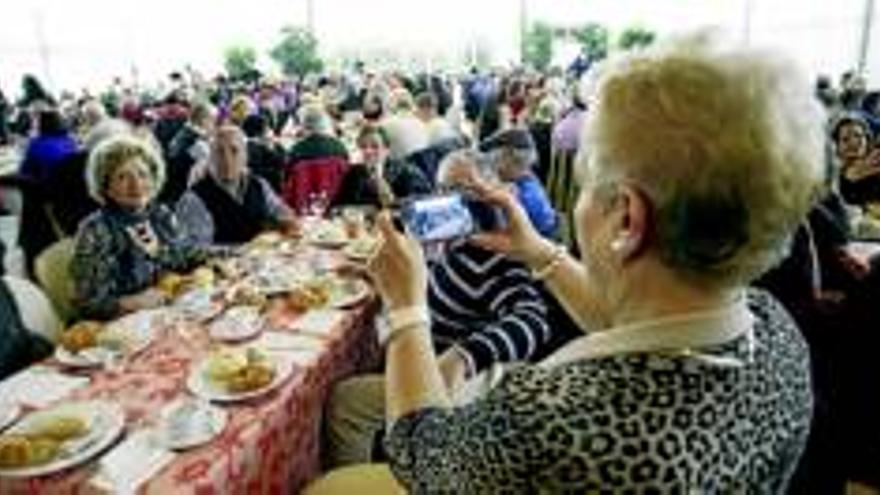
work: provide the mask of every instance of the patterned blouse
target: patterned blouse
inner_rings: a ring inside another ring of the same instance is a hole
[[[155,205],[140,214],[133,214],[112,206],[106,206],[86,218],[80,225],[70,269],[74,281],[76,302],[84,317],[105,319],[117,316],[119,312],[118,301],[120,297],[136,294],[154,284],[163,272],[188,270],[204,261],[209,253],[209,249],[188,242],[174,215],[166,207]]]
[[[812,407],[807,349],[793,321],[776,301],[764,292],[751,291],[747,300],[755,319],[753,340],[744,337],[706,351],[745,362],[743,367],[720,366],[692,357],[668,354],[633,354],[570,362],[551,369],[527,364],[508,373],[486,397],[464,407],[449,410],[431,409],[417,411],[395,421],[385,442],[393,472],[414,493],[516,494],[521,493],[617,493],[627,488],[644,493],[784,493],[807,439]]]

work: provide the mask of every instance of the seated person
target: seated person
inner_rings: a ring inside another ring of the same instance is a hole
[[[438,115],[438,101],[436,96],[430,92],[420,93],[416,100],[416,115],[424,124],[429,136],[429,146],[435,146],[450,140],[456,140],[459,136],[448,121]]]
[[[199,101],[194,104],[186,122],[175,135],[166,149],[167,169],[167,181],[160,193],[159,199],[169,204],[175,203],[186,190],[194,170],[198,168],[206,160],[209,153],[209,146],[208,142],[216,120],[216,110],[209,102]]]
[[[297,222],[293,213],[273,191],[265,180],[249,172],[247,165],[247,155],[244,135],[239,128],[232,126],[222,126],[216,132],[211,144],[211,154],[207,175],[196,182],[181,198],[177,206],[177,212],[188,233],[195,241],[205,244],[239,244],[247,242],[265,230],[278,229],[291,233],[297,231]]]
[[[415,102],[410,92],[403,88],[397,88],[391,92],[389,106],[391,115],[384,119],[381,124],[388,137],[388,146],[391,157],[396,160],[405,160],[411,155],[424,149],[430,145],[429,131],[420,119],[415,115]]]
[[[389,139],[383,129],[372,125],[366,125],[359,133],[357,143],[362,155],[363,163],[351,166],[344,177],[336,194],[331,202],[331,206],[355,205],[369,205],[376,206],[391,204],[394,200],[413,195],[426,194],[431,191],[430,183],[418,169],[405,162],[389,159]]]
[[[500,254],[485,250],[464,239],[457,239],[444,246],[438,259],[430,268],[427,299],[430,311],[433,342],[445,382],[450,392],[457,391],[467,379],[497,363],[524,361],[541,352],[543,346],[549,342],[552,331],[547,322],[548,309],[540,288],[524,265]],[[369,375],[350,379],[338,385],[332,393],[328,411],[328,431],[331,462],[337,465],[369,461],[377,433],[381,430],[385,417],[383,379],[381,375]],[[451,153],[443,161],[438,172],[438,184],[455,187],[472,185],[476,181],[498,182],[497,173],[492,163],[478,158],[474,152],[465,150]],[[478,224],[492,219],[477,218]]]
[[[332,124],[330,118],[319,104],[308,104],[300,112],[300,121],[304,135],[291,149],[289,154],[291,166],[295,166],[296,162],[321,158],[336,157],[348,160],[348,153],[344,144],[332,135]]]
[[[269,127],[266,120],[263,116],[257,114],[248,116],[242,124],[242,128],[247,137],[247,145],[248,167],[253,173],[265,179],[276,193],[280,192],[283,176],[285,161],[283,148],[271,139]]]
[[[495,133],[480,144],[480,149],[488,153],[497,164],[498,174],[502,181],[514,184],[519,201],[527,212],[532,223],[544,237],[553,238],[557,235],[559,226],[557,213],[551,204],[544,188],[531,169],[538,159],[534,142],[528,130],[517,128],[512,128]]]
[[[821,115],[808,84],[790,64],[764,51],[710,45],[711,39],[703,35],[610,60],[604,64],[593,94],[595,108],[578,163],[582,183],[574,223],[582,259],[577,259],[536,232],[516,197],[502,188],[485,189],[482,198],[504,209],[507,227],[472,240],[525,263],[588,333],[540,364],[523,364],[507,370],[487,395],[461,407],[451,401],[432,347],[427,291],[429,277],[420,243],[396,230],[389,214],[381,214],[376,222],[384,240],[367,265],[371,278],[389,313],[385,383],[388,430],[385,442],[392,472],[406,490],[416,493],[583,493],[608,492],[785,493],[808,437],[813,404],[808,349],[793,320],[772,296],[747,285],[783,257],[793,231],[809,210],[821,178],[823,145]]]
[[[28,328],[20,309],[21,304],[6,277],[1,277],[0,282],[0,381],[37,361],[49,356],[52,351],[52,345],[37,334],[31,332]],[[4,259],[5,245],[0,241],[0,260]],[[4,271],[1,263],[0,265],[0,271]]]
[[[75,301],[83,316],[89,318],[109,319],[128,312],[160,306],[165,302],[163,295],[152,287],[164,271],[187,271],[206,260],[207,251],[188,242],[172,212],[154,200],[164,181],[164,163],[151,146],[132,137],[120,135],[105,140],[92,151],[87,168],[88,191],[102,207],[83,220],[77,233],[74,253],[70,268],[75,287]]]
[[[831,136],[834,146],[835,153],[840,169],[839,189],[844,200],[851,205],[864,208],[869,212],[875,212],[880,216],[880,148],[876,148],[872,143],[874,137],[868,123],[860,114],[845,114],[834,123],[831,130]]]

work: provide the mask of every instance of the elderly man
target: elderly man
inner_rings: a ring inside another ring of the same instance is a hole
[[[178,202],[177,212],[192,238],[200,243],[237,244],[248,242],[263,230],[278,229],[294,233],[298,227],[294,214],[280,199],[265,180],[249,172],[247,165],[246,140],[241,130],[233,126],[222,126],[216,132],[211,144],[210,162],[207,175],[194,183]]]
[[[558,215],[548,199],[545,189],[532,171],[532,167],[537,162],[538,157],[534,142],[529,132],[524,129],[514,128],[500,131],[489,137],[480,144],[480,149],[490,154],[498,169],[498,174],[502,181],[515,185],[517,197],[537,230],[545,237],[550,238],[556,237],[558,229]]]

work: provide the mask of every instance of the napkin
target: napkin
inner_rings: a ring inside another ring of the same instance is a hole
[[[291,326],[293,330],[298,331],[304,334],[312,335],[324,338],[328,338],[341,324],[346,315],[343,310],[316,310],[308,312],[293,322]]]
[[[24,405],[40,409],[68,396],[75,390],[90,384],[89,378],[66,375],[53,368],[45,366],[33,366],[12,376],[0,383],[0,397],[4,397],[4,402]]]
[[[151,430],[141,430],[130,434],[127,438],[101,459],[98,473],[89,480],[89,484],[102,491],[122,495],[135,494],[141,485],[152,477],[160,470],[175,459],[176,455],[158,445],[155,438],[155,432]]]

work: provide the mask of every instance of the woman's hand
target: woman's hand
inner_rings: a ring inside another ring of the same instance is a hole
[[[530,266],[541,266],[551,260],[557,254],[553,243],[542,237],[533,226],[527,214],[511,191],[503,186],[490,185],[483,182],[475,182],[472,189],[478,194],[481,199],[497,207],[501,208],[506,218],[506,226],[502,230],[477,234],[471,238],[474,243],[488,250],[503,253]]]
[[[367,264],[367,270],[386,306],[389,310],[426,304],[427,290],[427,269],[422,248],[416,240],[397,231],[394,226],[389,211],[382,211],[377,218],[377,227],[381,238],[376,251]]]

